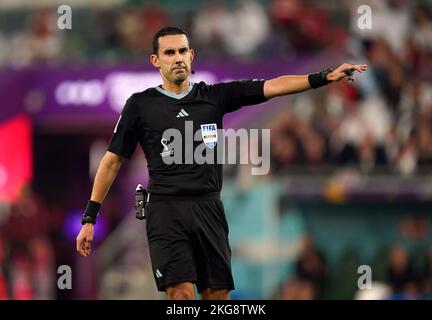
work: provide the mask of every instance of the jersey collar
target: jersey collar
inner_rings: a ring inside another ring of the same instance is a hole
[[[190,93],[193,88],[194,83],[190,81],[190,85],[188,89],[179,94],[176,94],[165,90],[159,86],[155,87],[156,90],[165,95],[175,99],[180,99],[184,97],[188,94]]]

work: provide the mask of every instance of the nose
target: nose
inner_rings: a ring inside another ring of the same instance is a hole
[[[183,64],[183,56],[178,52],[177,51],[175,58],[175,63],[180,65]]]

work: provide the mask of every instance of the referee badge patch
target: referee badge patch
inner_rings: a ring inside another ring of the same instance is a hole
[[[211,124],[205,124],[201,125],[201,132],[203,140],[203,141],[207,147],[212,148],[210,149],[214,148],[217,142],[217,126],[216,122]]]

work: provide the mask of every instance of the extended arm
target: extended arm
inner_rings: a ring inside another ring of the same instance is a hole
[[[264,86],[264,96],[268,99],[279,96],[302,92],[311,89],[310,77],[307,75],[287,75],[265,81]],[[326,75],[326,79],[329,83],[339,81],[345,77],[350,70],[356,70],[362,72],[367,69],[367,65],[357,65],[349,64],[345,63],[336,69]]]

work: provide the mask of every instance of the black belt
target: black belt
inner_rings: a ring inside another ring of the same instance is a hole
[[[195,194],[187,194],[189,195],[181,194],[164,194],[150,193],[149,192],[148,197],[146,202],[161,201],[192,201],[215,200],[220,200],[220,192],[207,192],[209,193]]]

